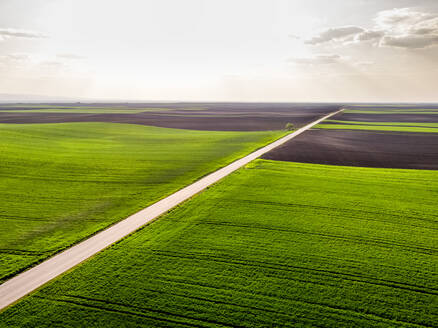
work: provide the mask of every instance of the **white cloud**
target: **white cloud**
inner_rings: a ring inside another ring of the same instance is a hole
[[[384,46],[388,46],[414,49],[423,48],[431,46],[438,45],[438,35],[402,35],[400,36],[386,36],[381,39],[380,45]]]
[[[349,36],[357,34],[363,32],[364,30],[363,28],[355,26],[342,26],[340,27],[330,28],[323,31],[316,36],[310,39],[305,41],[306,44],[316,45],[318,44],[325,43],[330,41],[341,40]]]
[[[298,57],[288,59],[288,62],[300,65],[321,65],[334,64],[339,63],[342,59],[342,57],[336,54],[320,54],[310,57]]]
[[[385,33],[383,31],[375,30],[367,30],[357,34],[356,33],[354,40],[357,42],[367,41],[372,40],[379,39],[383,37]]]
[[[39,32],[9,28],[0,28],[0,41],[9,38],[46,38],[47,36]]]
[[[424,48],[438,45],[438,14],[434,13],[421,12],[408,8],[402,8],[379,12],[375,20],[377,26],[385,29],[385,35],[381,40],[380,45],[404,48]]]
[[[317,45],[331,41],[346,45],[356,43],[371,41],[377,41],[373,44],[380,46],[395,47],[412,49],[429,47],[438,45],[438,13],[423,12],[409,8],[396,8],[398,9],[387,10],[379,12],[374,19],[374,27],[368,30],[355,26],[345,26],[330,28],[325,30],[316,36],[305,42],[312,45]]]
[[[410,8],[394,8],[396,9],[382,11],[377,14],[374,20],[377,26],[381,28],[389,31],[393,31],[399,33],[407,32],[418,24],[421,24],[437,17],[437,15],[432,13],[422,12],[417,11]]]

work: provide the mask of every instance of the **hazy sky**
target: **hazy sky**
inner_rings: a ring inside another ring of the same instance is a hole
[[[267,101],[438,101],[438,0],[432,0],[215,0],[0,0],[0,93],[29,94],[107,99],[170,100]]]

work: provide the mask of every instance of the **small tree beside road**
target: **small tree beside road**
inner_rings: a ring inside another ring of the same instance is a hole
[[[295,128],[293,123],[287,123],[285,127],[285,130],[290,131],[294,130]]]

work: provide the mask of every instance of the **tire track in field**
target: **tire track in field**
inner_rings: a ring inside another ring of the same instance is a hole
[[[379,246],[383,246],[391,248],[393,246],[412,252],[428,255],[432,255],[438,252],[438,249],[421,246],[408,245],[406,244],[392,242],[379,238],[366,238],[358,236],[352,236],[354,235],[347,236],[307,231],[297,230],[275,227],[269,227],[228,223],[223,222],[219,223],[206,221],[198,223],[197,225],[208,225],[227,226],[232,227],[258,230],[275,231],[289,233],[310,235],[323,237],[328,238],[341,240],[349,242],[365,244]]]
[[[63,297],[54,298],[50,297],[35,296],[38,298],[54,302],[62,302],[69,303],[85,307],[89,307],[103,311],[116,312],[129,315],[149,318],[155,320],[192,326],[193,327],[205,327],[205,326],[185,321],[181,321],[149,315],[141,312],[133,312],[136,311],[145,311],[163,315],[175,317],[188,320],[203,322],[210,324],[228,327],[234,327],[245,328],[242,326],[230,325],[225,323],[213,320],[209,320],[187,316],[166,311],[132,305],[100,299],[79,296],[67,295],[63,295]],[[98,304],[92,304],[88,302],[93,302]],[[116,308],[109,307],[112,305],[116,307]],[[126,311],[122,308],[128,309]]]
[[[217,304],[226,305],[234,307],[238,307],[243,309],[247,309],[276,314],[285,316],[292,320],[293,318],[290,313],[281,311],[274,310],[253,306],[248,305],[244,305],[237,303],[205,298],[197,296],[193,296],[185,294],[173,292],[168,292],[164,290],[159,290],[153,289],[143,288],[140,290],[160,294],[166,294],[170,296],[175,296],[177,297],[190,299],[204,302]],[[67,296],[88,299],[92,300],[94,299],[82,296],[67,295]]]
[[[384,212],[352,208],[339,208],[328,206],[319,205],[311,204],[293,203],[283,202],[267,201],[246,199],[228,199],[225,201],[236,202],[244,202],[258,204],[269,205],[281,207],[295,207],[312,208],[324,210],[324,211],[329,210],[336,212],[344,212],[346,211],[358,213],[362,213],[375,215],[388,214]],[[403,219],[408,218],[426,222],[436,224],[438,223],[438,215],[433,213],[429,214],[429,217],[419,217],[406,214],[391,213],[390,215],[396,217]],[[363,218],[369,220],[380,222],[392,222],[394,221],[372,219],[370,218]],[[402,224],[405,225],[405,223]]]
[[[379,322],[387,322],[391,323],[396,322],[413,327],[433,327],[431,326],[415,322],[398,319],[378,313],[370,312],[365,313],[354,308],[342,306],[337,306],[325,303],[313,302],[291,297],[288,295],[284,295],[278,296],[271,293],[267,293],[254,290],[249,291],[246,289],[228,285],[226,289],[209,284],[197,282],[195,283],[188,281],[184,278],[180,280],[179,279],[167,277],[163,279],[156,279],[165,283],[172,282],[181,285],[225,291],[223,290],[232,290],[244,295],[243,298],[252,298],[256,295],[269,299],[268,303],[272,303],[272,298],[281,301],[287,300],[302,305],[310,305],[343,315],[345,320],[349,320],[349,315],[350,315],[372,321]],[[318,310],[301,308],[307,311],[315,314],[318,318],[322,315],[330,319],[334,319],[331,316],[325,315]],[[320,326],[313,322],[312,322],[312,327],[327,327],[326,325]],[[309,320],[313,321],[313,318],[303,317]]]
[[[390,280],[382,279],[349,273],[339,272],[331,270],[311,268],[286,264],[282,264],[253,260],[226,259],[222,257],[211,255],[212,254],[207,255],[196,253],[181,253],[169,251],[156,251],[152,250],[152,254],[188,260],[193,260],[208,261],[229,264],[227,265],[249,266],[258,268],[262,268],[274,270],[279,270],[291,272],[301,271],[305,271],[317,274],[331,277],[346,280],[373,285],[394,288],[430,295],[438,295],[438,290],[424,286],[404,283]]]

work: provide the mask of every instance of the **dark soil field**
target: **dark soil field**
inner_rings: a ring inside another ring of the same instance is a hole
[[[72,122],[105,122],[138,124],[162,127],[198,130],[234,131],[248,131],[277,130],[284,129],[287,123],[292,123],[296,127],[301,127],[325,115],[338,109],[339,105],[331,104],[318,104],[278,103],[274,104],[260,103],[162,103],[158,104],[145,103],[141,104],[58,104],[56,109],[53,105],[22,106],[18,105],[10,106],[5,105],[0,108],[0,123],[49,123]],[[106,113],[102,112],[96,113],[81,113],[81,107],[91,108],[95,107],[101,109],[106,107],[114,111],[114,108],[120,109],[118,113]],[[129,109],[137,108],[147,108],[149,111],[129,113]],[[40,112],[44,108],[49,108],[51,112]],[[122,113],[125,107],[127,113]]]
[[[268,153],[262,158],[277,160],[310,163],[351,166],[420,169],[438,169],[438,137],[434,134],[410,133],[401,133],[366,131],[336,130],[317,130],[311,130]]]
[[[390,168],[425,169],[438,169],[438,136],[435,132],[438,115],[433,113],[435,109],[432,105],[423,109],[396,107],[375,108],[371,107],[348,109],[323,122],[296,138],[266,154],[264,159],[309,163],[350,166]],[[396,111],[405,111],[400,114]],[[429,112],[433,114],[425,114]]]

